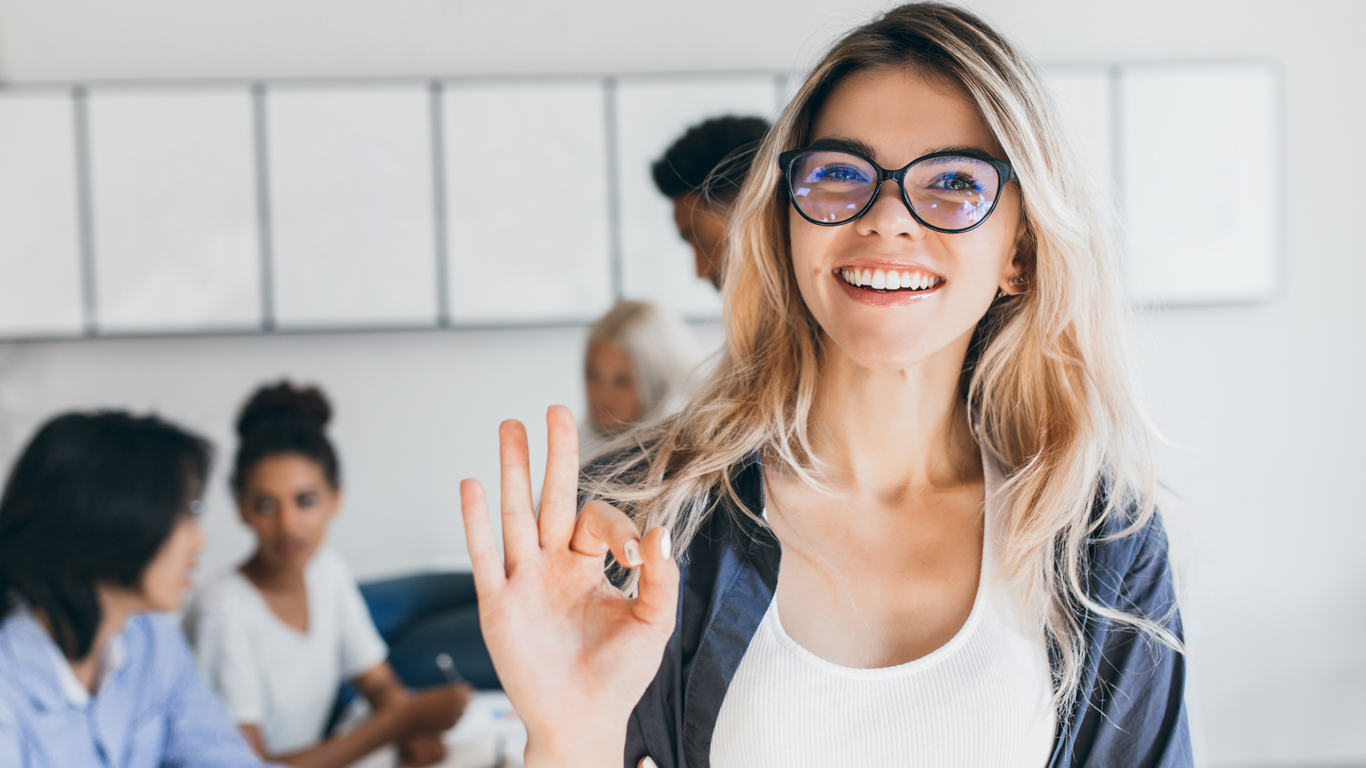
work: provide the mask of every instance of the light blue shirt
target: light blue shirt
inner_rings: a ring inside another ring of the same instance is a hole
[[[197,671],[180,629],[167,617],[155,614],[135,615],[106,654],[101,684],[93,697],[78,683],[50,635],[25,608],[11,612],[0,628],[0,766],[11,768],[257,768],[261,765]]]

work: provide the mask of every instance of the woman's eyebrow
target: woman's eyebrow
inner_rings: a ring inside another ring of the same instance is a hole
[[[815,139],[811,146],[825,148],[850,151],[872,159],[876,157],[876,151],[868,144],[857,139],[835,136]]]
[[[972,155],[972,154],[992,157],[996,157],[995,153],[990,152],[983,148],[974,146],[950,146],[946,147],[933,148],[926,152],[925,155],[945,153],[965,154]]]
[[[838,136],[816,138],[810,146],[815,147],[850,151],[872,159],[877,159],[877,152],[867,143],[857,139]],[[944,153],[951,153],[988,156],[995,158],[995,154],[977,146],[960,146],[946,146],[928,149],[921,156]]]

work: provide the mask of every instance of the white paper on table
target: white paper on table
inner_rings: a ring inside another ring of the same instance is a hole
[[[456,726],[445,734],[443,739],[448,751],[447,758],[435,768],[492,768],[496,765],[500,743],[506,759],[503,765],[512,768],[522,766],[527,739],[525,726],[515,713],[506,695],[500,691],[482,691],[475,694]],[[397,762],[396,751],[391,747],[377,751],[353,766],[353,768],[395,768]]]

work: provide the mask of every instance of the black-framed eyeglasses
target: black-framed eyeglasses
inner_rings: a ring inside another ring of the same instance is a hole
[[[837,226],[857,219],[870,209],[887,180],[895,180],[901,189],[903,202],[914,218],[925,227],[944,234],[966,232],[981,225],[996,207],[1002,187],[1013,178],[1013,169],[1008,161],[973,152],[936,152],[918,158],[898,170],[886,170],[871,159],[847,148],[824,147],[820,145],[783,152],[779,159],[789,197],[797,211],[808,221],[821,226]]]

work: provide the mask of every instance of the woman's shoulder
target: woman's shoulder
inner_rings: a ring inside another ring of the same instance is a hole
[[[1169,537],[1162,510],[1152,505],[1132,501],[1111,505],[1103,494],[1097,499],[1093,518],[1098,524],[1088,543],[1087,557],[1089,590],[1092,596],[1106,606],[1132,610],[1130,603],[1141,602],[1140,596],[1171,592],[1173,579]]]
[[[1132,498],[1112,501],[1107,483],[1093,502],[1092,520],[1096,522],[1095,531],[1090,540],[1091,550],[1111,561],[1131,561],[1141,556],[1165,555],[1168,547],[1168,540],[1163,511],[1151,503],[1144,503]]]
[[[334,549],[326,545],[321,545],[307,566],[307,576],[311,587],[321,587],[329,590],[337,588],[349,589],[355,586],[356,580],[345,559]]]
[[[183,624],[193,638],[196,626],[204,623],[218,621],[240,622],[248,619],[253,608],[253,601],[258,599],[253,593],[255,588],[238,569],[234,567],[218,573],[206,580],[190,601],[185,613]]]
[[[159,613],[141,613],[130,617],[121,636],[120,654],[124,657],[117,662],[124,666],[131,666],[160,680],[162,685],[172,685],[176,677],[185,670],[192,667],[191,652],[185,635],[169,614]],[[148,673],[142,670],[156,670]]]

